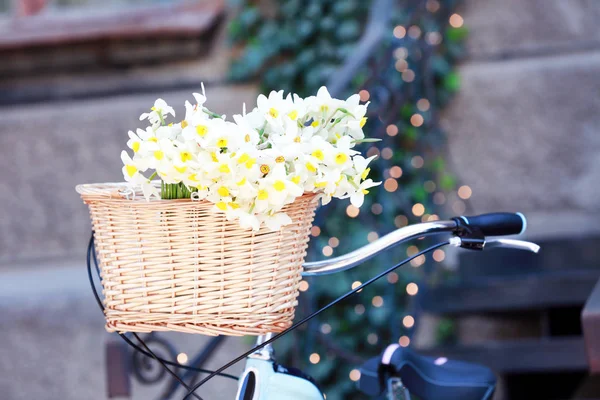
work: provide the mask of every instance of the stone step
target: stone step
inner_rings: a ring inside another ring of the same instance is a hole
[[[95,301],[89,286],[85,264],[81,262],[61,264],[37,264],[4,266],[0,271],[0,341],[2,345],[2,356],[0,360],[0,392],[3,399],[19,400],[34,399],[106,399],[105,344],[110,341],[119,339],[116,335],[105,332],[103,316]],[[202,335],[176,334],[160,334],[167,338],[178,352],[185,352],[191,360],[210,338]],[[217,368],[249,348],[249,344],[238,338],[227,338],[226,345],[221,347],[207,363],[206,368]],[[198,392],[204,398],[235,398],[236,382],[216,377]],[[143,385],[132,377],[132,400],[157,398],[167,383],[166,379],[153,386]],[[239,363],[227,371],[235,375],[240,374],[244,363]],[[181,398],[184,393],[180,390],[175,398]]]
[[[74,188],[81,183],[122,181],[120,154],[127,140],[127,131],[141,126],[138,116],[150,108],[156,98],[161,97],[174,106],[179,115],[184,112],[183,105],[185,98],[193,101],[192,92],[200,91],[200,87],[190,87],[184,90],[140,94],[2,108],[2,123],[0,127],[0,143],[4,156],[0,158],[0,169],[10,171],[0,183],[0,264],[17,260],[59,258],[83,258],[90,231],[89,215]],[[254,106],[258,88],[252,84],[238,85],[207,86],[208,106],[216,112],[230,115],[241,112],[243,101],[250,108]]]
[[[500,62],[470,62],[461,67],[462,88],[444,113],[443,125],[448,133],[448,152],[451,170],[474,191],[469,203],[472,213],[499,211],[519,211],[537,216],[528,226],[533,235],[544,234],[548,228],[559,234],[561,230],[583,234],[600,231],[600,186],[597,178],[600,174],[600,135],[596,132],[600,122],[600,96],[600,81],[596,78],[600,72],[600,51],[583,54],[523,59]]]
[[[582,48],[600,48],[600,26],[596,23],[600,15],[600,4],[593,0],[532,0],[528,1],[514,0],[505,0],[499,5],[495,0],[467,0],[464,5],[463,12],[465,24],[470,33],[467,43],[470,56],[474,58],[497,58],[521,56],[528,54],[538,54],[576,51]]]

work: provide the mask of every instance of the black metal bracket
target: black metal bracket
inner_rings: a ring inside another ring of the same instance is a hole
[[[484,249],[486,241],[485,236],[479,228],[470,226],[460,217],[456,217],[452,220],[456,222],[457,226],[454,231],[453,234],[461,239],[461,243],[460,247],[466,249],[482,251]]]

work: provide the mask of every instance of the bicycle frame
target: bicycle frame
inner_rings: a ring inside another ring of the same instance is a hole
[[[322,400],[323,396],[316,386],[306,379],[279,372],[274,369],[275,362],[272,345],[268,344],[247,357],[246,368],[241,378],[236,400]],[[305,263],[303,268],[302,276],[317,276],[330,274],[347,270],[355,267],[386,250],[412,239],[443,233],[452,233],[460,226],[456,220],[449,221],[437,221],[417,224],[398,229],[386,235],[375,241],[345,255],[325,260]],[[539,246],[534,243],[511,239],[494,239],[484,242],[485,248],[511,248],[530,251],[535,253],[539,252]],[[249,374],[255,374],[254,379],[255,390],[252,398],[240,397],[244,392],[244,385],[248,384],[248,378]],[[448,241],[451,246],[461,247],[462,242],[461,237],[453,237]],[[268,334],[257,337],[257,346],[271,339],[272,334]]]

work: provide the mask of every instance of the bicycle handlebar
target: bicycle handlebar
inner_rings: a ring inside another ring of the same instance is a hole
[[[454,220],[459,220],[465,226],[473,228],[477,228],[486,236],[500,236],[517,234],[521,234],[525,231],[527,224],[525,216],[521,213],[514,213],[500,212],[498,213],[491,213],[468,217],[464,216],[454,218]]]
[[[460,227],[478,228],[485,235],[496,236],[523,233],[526,227],[526,220],[522,213],[493,213],[467,217],[457,217],[450,221],[434,221],[407,226],[394,231],[369,244],[342,256],[324,260],[304,263],[302,276],[311,276],[326,275],[350,269],[375,256],[385,250],[408,240],[440,233],[456,233]],[[489,247],[509,247],[537,252],[538,246],[533,243],[511,240],[496,244]]]

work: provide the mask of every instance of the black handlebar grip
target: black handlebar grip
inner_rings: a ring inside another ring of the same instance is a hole
[[[521,213],[510,213],[503,212],[499,213],[492,213],[473,216],[462,216],[458,218],[469,227],[475,227],[480,229],[485,236],[498,236],[520,234],[524,232],[527,226],[527,222],[525,216]]]

